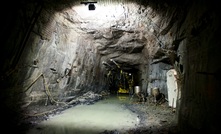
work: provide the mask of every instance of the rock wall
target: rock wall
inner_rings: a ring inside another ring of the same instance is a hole
[[[180,61],[183,66],[183,72],[185,72],[184,76],[183,81],[180,79],[183,84],[182,90],[180,110],[179,117],[180,126],[184,132],[193,129],[195,131],[213,133],[219,132],[219,126],[215,123],[220,117],[220,112],[217,108],[220,103],[219,95],[220,93],[220,80],[218,76],[220,68],[220,62],[219,57],[221,56],[219,51],[220,49],[220,42],[218,38],[219,33],[220,29],[220,16],[218,12],[218,8],[214,2],[212,1],[208,2],[200,3],[199,2],[193,3],[189,8],[187,16],[184,22],[182,27],[180,27],[180,33],[185,31],[185,35],[188,39],[183,40],[183,46],[185,51],[180,51]]]
[[[55,7],[46,5],[43,7],[40,5],[35,8],[27,8],[26,11],[21,13],[29,13],[26,17],[34,16],[29,22],[35,21],[31,25],[27,38],[24,32],[24,36],[28,39],[22,45],[23,48],[18,53],[18,61],[14,60],[17,64],[12,74],[8,77],[10,81],[9,87],[22,94],[22,97],[26,106],[29,104],[36,104],[49,105],[48,100],[59,102],[60,101],[68,101],[72,98],[79,96],[88,91],[100,92],[109,89],[106,77],[108,71],[102,63],[105,62],[113,66],[112,59],[118,63],[123,70],[135,72],[135,85],[141,86],[142,91],[147,94],[148,91],[155,86],[159,88],[161,92],[167,95],[166,78],[166,71],[173,68],[175,54],[176,50],[172,47],[176,47],[183,38],[174,39],[176,35],[174,31],[171,30],[174,23],[174,19],[178,16],[176,12],[180,10],[179,8],[169,7],[170,5],[165,4],[161,7],[159,3],[159,9],[154,8],[157,4],[145,6],[140,3],[121,2],[111,2],[100,4],[95,11],[89,12],[84,5],[67,6],[61,10]],[[26,7],[34,7],[35,3]],[[174,11],[174,15],[169,13]],[[21,23],[26,21],[21,19]],[[38,16],[35,16],[36,11]],[[106,18],[101,20],[101,17]]]
[[[158,32],[154,27],[159,19],[158,17],[148,18],[155,13],[151,8],[147,8],[134,4],[117,5],[116,3],[114,13],[120,11],[117,16],[113,17],[110,13],[106,18],[108,19],[103,22],[94,13],[90,14],[84,14],[84,12],[89,12],[78,6],[66,9],[61,12],[55,12],[47,9],[43,9],[23,52],[19,62],[19,70],[16,79],[22,83],[18,83],[26,95],[25,101],[38,101],[42,102],[48,100],[48,94],[44,92],[47,89],[55,100],[62,101],[67,101],[70,96],[78,96],[88,91],[100,92],[108,89],[108,84],[104,76],[108,73],[102,63],[103,62],[108,62],[113,65],[113,63],[110,63],[110,59],[114,59],[124,69],[134,69],[138,70],[136,79],[136,83],[142,87],[142,90],[146,92],[148,78],[147,74],[148,70],[148,58],[154,55],[156,51],[155,48],[159,49],[159,41],[154,32]],[[164,88],[162,89],[166,93],[165,82],[165,77],[163,77]],[[155,68],[157,72],[162,71]],[[105,8],[105,6],[100,6],[100,8]],[[151,19],[156,18],[155,22]],[[133,12],[137,10],[140,12]],[[149,34],[151,30],[153,33]],[[109,12],[108,8],[106,12]],[[98,14],[100,12],[94,12]]]

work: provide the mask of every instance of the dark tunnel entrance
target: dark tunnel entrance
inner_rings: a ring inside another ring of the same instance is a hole
[[[134,93],[134,86],[140,85],[140,81],[141,81],[138,74],[139,74],[139,71],[138,66],[130,65],[129,65],[126,63],[121,63],[116,61],[112,59],[111,59],[107,62],[103,62],[103,65],[105,65],[107,73],[105,75],[110,93],[113,94],[126,94],[133,95]]]

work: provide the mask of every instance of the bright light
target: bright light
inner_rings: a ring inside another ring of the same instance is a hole
[[[67,9],[67,10],[63,12],[67,12],[69,18],[73,19],[74,22],[81,22],[80,28],[85,29],[97,29],[95,30],[104,29],[112,28],[110,27],[117,28],[123,28],[121,29],[134,28],[134,29],[140,24],[137,24],[141,22],[137,21],[142,18],[143,18],[138,12],[134,12],[134,11],[139,10],[140,6],[136,3],[123,3],[119,2],[113,3],[112,2],[108,3],[99,3],[93,4],[97,7],[96,8],[95,10],[88,10],[88,5],[90,4],[82,4],[74,5],[71,9]]]
[[[123,16],[125,12],[123,6],[119,5],[115,4],[117,5],[107,5],[109,6],[99,5],[98,3],[94,6],[96,6],[96,10],[90,11],[88,9],[88,5],[86,5],[80,4],[82,5],[72,7],[72,11],[73,10],[82,18],[80,19],[89,20],[100,20],[102,19],[104,21],[109,21],[118,19],[119,17],[123,17]]]

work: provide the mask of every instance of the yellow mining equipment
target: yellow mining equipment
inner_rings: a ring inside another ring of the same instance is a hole
[[[118,93],[129,93],[129,90],[124,89],[120,88],[119,87]]]

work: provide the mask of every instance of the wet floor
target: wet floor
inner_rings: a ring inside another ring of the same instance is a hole
[[[131,111],[125,107],[125,104],[132,103],[133,99],[132,97],[126,94],[121,95],[109,96],[108,97],[95,103],[91,105],[78,105],[72,108],[68,109],[64,111],[60,114],[52,117],[47,120],[42,122],[38,125],[26,133],[28,134],[97,134],[102,133],[108,131],[116,131],[122,134],[131,129],[135,128],[139,126],[140,121],[137,114]]]

